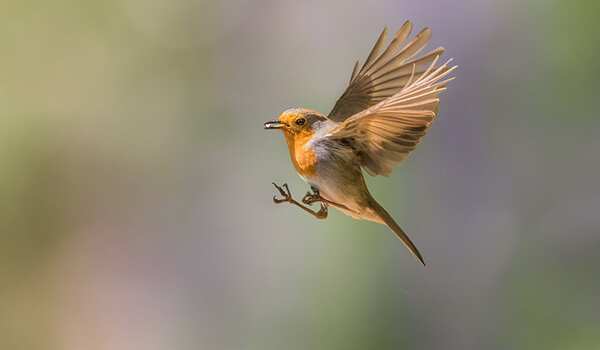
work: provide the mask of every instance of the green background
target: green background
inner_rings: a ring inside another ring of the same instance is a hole
[[[5,1],[0,4],[0,348],[5,349],[147,349],[597,349],[600,343],[600,121],[598,117],[600,33],[598,1],[372,1],[368,2],[267,0],[219,1],[166,0]],[[385,226],[351,219],[333,209],[328,220],[319,221],[288,205],[274,206],[272,182],[288,182],[295,196],[300,197],[309,189],[294,172],[281,134],[262,130],[262,124],[290,107],[309,107],[327,113],[346,85],[356,58],[363,62],[384,25],[394,32],[408,19],[414,22],[414,34],[427,25],[434,33],[428,49],[443,45],[459,67],[443,98],[438,118],[422,145],[390,178],[367,178],[373,195],[411,236],[429,265],[423,269]]]

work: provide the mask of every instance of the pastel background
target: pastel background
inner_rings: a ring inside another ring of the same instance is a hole
[[[0,349],[118,350],[223,349],[597,349],[600,339],[600,123],[598,116],[600,33],[598,1],[462,1],[325,1],[63,0],[31,2],[10,0],[0,3]],[[282,135],[262,130],[262,124],[287,108],[304,106],[327,113],[344,89],[356,59],[364,60],[385,24],[393,33],[409,18],[414,24],[414,33],[427,26],[434,32],[428,49],[443,45],[459,67],[442,100],[440,115],[422,145],[390,178],[367,178],[373,194],[413,238],[429,265],[423,269],[388,229],[381,225],[353,220],[334,210],[324,222],[290,206],[272,204],[272,181],[289,184],[295,196],[302,196],[308,189],[292,168]]]

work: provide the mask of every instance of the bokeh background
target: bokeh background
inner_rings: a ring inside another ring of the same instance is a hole
[[[29,2],[8,0],[0,3],[0,348],[5,349],[147,349],[597,349],[600,343],[600,121],[598,117],[600,34],[598,1],[491,1],[374,1],[172,0],[64,0]],[[442,97],[441,112],[421,148],[388,178],[367,178],[373,194],[413,238],[429,265],[423,269],[390,231],[382,225],[350,219],[335,210],[322,222],[289,205],[274,206],[272,182],[288,182],[295,196],[302,196],[308,189],[292,168],[282,135],[262,130],[262,124],[289,107],[308,106],[327,113],[346,85],[355,59],[364,60],[384,25],[394,32],[409,18],[415,33],[427,25],[434,33],[428,49],[443,45],[460,69]]]

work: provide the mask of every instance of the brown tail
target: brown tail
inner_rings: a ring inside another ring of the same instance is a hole
[[[384,222],[397,236],[402,242],[411,252],[415,258],[417,260],[421,262],[423,266],[427,266],[426,265],[419,251],[406,234],[399,226],[386,210],[373,200],[373,208]]]

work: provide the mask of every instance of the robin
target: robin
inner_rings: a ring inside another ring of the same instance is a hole
[[[390,215],[371,195],[366,185],[361,168],[371,175],[390,176],[393,166],[400,165],[407,156],[416,149],[436,117],[440,100],[438,94],[446,89],[445,84],[454,78],[441,79],[450,74],[456,67],[448,68],[449,61],[439,67],[435,67],[437,60],[444,52],[444,48],[440,47],[418,58],[412,58],[424,48],[431,36],[430,30],[426,28],[402,48],[412,29],[412,24],[408,21],[400,28],[386,48],[387,27],[383,31],[362,67],[358,71],[359,61],[355,64],[348,86],[327,116],[309,108],[295,108],[284,111],[277,119],[264,124],[265,129],[280,129],[285,137],[293,165],[300,176],[311,188],[302,200],[304,205],[293,199],[287,184],[280,186],[273,183],[283,198],[272,197],[275,203],[291,203],[320,219],[326,219],[329,205],[352,217],[385,224],[392,230],[418,260],[425,266],[422,256],[410,239]],[[306,206],[319,202],[321,209],[317,212]]]

